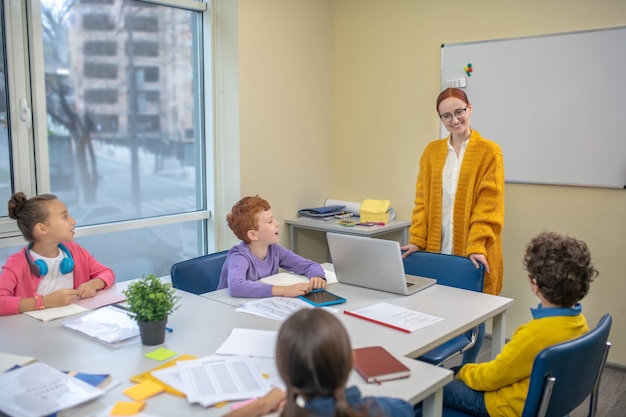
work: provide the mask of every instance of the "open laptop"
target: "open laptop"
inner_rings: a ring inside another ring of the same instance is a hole
[[[327,233],[327,239],[335,272],[338,282],[404,295],[409,295],[431,286],[436,283],[436,279],[409,275],[405,274],[404,266],[399,242],[395,241],[344,234]]]

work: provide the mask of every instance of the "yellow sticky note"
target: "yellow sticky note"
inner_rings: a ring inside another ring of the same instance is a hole
[[[185,397],[185,394],[173,388],[152,376],[151,372],[155,370],[162,369],[173,366],[176,366],[176,363],[180,361],[187,360],[197,359],[197,357],[192,355],[186,354],[182,354],[177,358],[161,364],[155,368],[133,376],[129,379],[133,382],[139,383],[145,380],[151,380],[156,383],[164,387],[165,391],[169,393],[183,397]]]
[[[111,416],[122,416],[133,415],[138,414],[142,410],[146,403],[142,401],[138,402],[129,402],[117,401],[110,413]]]
[[[138,384],[123,391],[123,393],[131,398],[136,401],[141,401],[160,393],[164,391],[164,387],[150,380],[146,380]]]
[[[170,358],[178,354],[179,353],[163,348],[158,348],[151,352],[145,354],[144,357],[158,361],[162,361]]]

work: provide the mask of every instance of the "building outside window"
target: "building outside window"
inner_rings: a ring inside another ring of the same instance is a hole
[[[203,31],[209,30],[207,4],[184,0],[174,0],[176,5],[130,0],[34,0],[40,12],[30,24],[38,29],[28,31],[27,43],[34,52],[30,66],[26,57],[12,57],[25,65],[26,81],[36,84],[25,101],[40,118],[33,118],[32,129],[10,130],[10,122],[17,119],[7,114],[7,99],[11,99],[11,76],[1,67],[0,115],[0,262],[23,246],[13,220],[7,218],[6,203],[13,192],[22,191],[29,196],[46,192],[56,194],[66,205],[77,222],[77,242],[85,247],[100,261],[112,267],[121,281],[146,274],[167,275],[173,263],[207,252],[206,230],[210,215],[207,203],[211,169],[207,169],[207,148],[212,145],[211,122],[204,117],[212,101],[202,75],[212,56],[210,45],[203,45]],[[3,18],[3,26],[13,34],[18,28]],[[20,40],[16,37],[8,42],[14,52]],[[14,166],[27,164],[28,170],[18,171]],[[26,12],[11,10],[11,14]]]

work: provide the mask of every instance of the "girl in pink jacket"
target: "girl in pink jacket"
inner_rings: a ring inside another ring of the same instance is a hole
[[[30,243],[19,252],[9,257],[0,274],[0,315],[7,315],[47,308],[68,305],[77,298],[89,298],[95,296],[97,290],[106,288],[114,283],[115,277],[112,270],[96,261],[84,248],[73,242],[75,231],[75,221],[69,214],[66,206],[55,195],[43,194],[29,199],[21,192],[13,194],[8,203],[9,216],[16,220],[23,237]]]

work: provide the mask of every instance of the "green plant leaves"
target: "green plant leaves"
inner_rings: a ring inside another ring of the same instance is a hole
[[[138,321],[146,321],[146,322],[163,320],[179,307],[180,296],[176,295],[176,290],[168,283],[164,282],[153,274],[148,275],[130,283],[128,287],[121,292],[126,296],[130,311],[135,314],[133,318]]]

